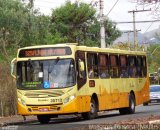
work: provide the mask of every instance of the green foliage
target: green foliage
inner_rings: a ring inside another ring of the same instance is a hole
[[[160,44],[154,44],[150,46],[150,48],[149,46],[147,50],[148,56],[148,61],[149,71],[150,73],[155,72],[159,71],[158,70],[159,67],[160,69],[160,57],[159,59],[160,51]]]
[[[4,59],[9,62],[16,54],[17,48],[25,46],[43,44],[47,44],[45,43],[47,40],[47,36],[45,36],[49,33],[49,29],[50,17],[40,15],[40,14],[37,10],[33,10],[33,12],[32,12],[30,7],[23,4],[18,0],[0,0],[0,16],[1,20],[0,25],[0,61],[2,61]]]
[[[0,25],[0,51],[2,56],[6,58],[5,59],[9,61],[10,59],[10,54],[8,52],[9,49],[14,48],[18,45],[20,40],[21,40],[22,35],[22,22],[24,19],[22,18],[24,18],[27,11],[23,6],[22,4],[17,1],[7,0],[0,0],[0,16],[1,20]]]
[[[111,46],[113,48],[124,50],[127,50],[136,51],[134,50],[139,51],[144,51],[145,49],[146,48],[142,45],[138,45],[135,49],[135,47],[133,43],[129,43],[128,42],[124,43],[118,43]]]
[[[41,15],[39,11],[33,9],[33,4],[34,0],[31,0],[28,5],[22,3],[21,0],[0,0],[0,16],[1,20],[0,25],[0,62],[5,60],[9,63],[14,56],[16,56],[16,52],[19,47],[30,46],[30,45],[51,44],[62,43],[73,42],[77,42],[81,45],[94,46],[100,46],[100,24],[96,16],[96,11],[93,7],[88,4],[82,2],[78,2],[72,3],[70,1],[66,1],[65,4],[60,7],[55,9],[52,13],[52,17],[48,16]],[[115,27],[112,23],[112,21],[106,21],[105,24],[107,38],[106,36],[106,44],[112,44],[113,40],[120,36],[120,33]]]
[[[114,40],[116,40],[117,37],[121,36],[121,32],[117,29],[116,30],[116,25],[113,25],[112,21],[109,21],[109,20],[105,22],[106,34],[106,43],[110,45],[112,44]]]
[[[72,3],[70,1],[66,1],[66,3],[62,6],[61,7],[54,10],[53,9],[52,16],[52,21],[54,25],[54,31],[51,33],[54,35],[58,32],[61,36],[62,37],[66,37],[68,38],[64,41],[67,42],[77,42],[80,44],[78,45],[96,46],[100,46],[100,24],[96,16],[96,10],[91,6],[82,2],[78,2]],[[120,31],[118,31],[112,23],[111,21],[107,21],[105,22],[106,34],[109,37],[106,37],[106,43],[108,44],[112,44],[112,43],[117,37],[121,35]]]

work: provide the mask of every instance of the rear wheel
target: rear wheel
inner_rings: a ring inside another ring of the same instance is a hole
[[[82,113],[82,117],[87,120],[96,118],[97,116],[97,107],[96,103],[94,99],[91,99],[90,106],[90,111],[88,112]]]
[[[37,115],[37,117],[38,121],[42,124],[48,124],[50,120],[50,117],[47,115]]]
[[[135,105],[135,99],[133,94],[130,94],[129,99],[129,107],[125,108],[120,108],[119,111],[121,115],[128,114],[134,114],[135,112],[135,107],[136,103]]]
[[[134,114],[135,112],[135,106],[136,106],[135,102],[135,98],[133,94],[130,94],[129,98],[129,102],[128,113],[130,114]]]

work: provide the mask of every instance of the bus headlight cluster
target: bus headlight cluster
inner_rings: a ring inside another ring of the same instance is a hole
[[[73,96],[70,96],[64,99],[64,104],[65,104],[71,101],[75,98],[75,95],[71,95]]]
[[[18,101],[24,106],[26,106],[26,104],[24,100],[20,98],[18,98]]]

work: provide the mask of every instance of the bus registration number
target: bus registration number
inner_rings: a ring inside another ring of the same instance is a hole
[[[52,99],[49,101],[54,102],[62,102],[62,99]]]

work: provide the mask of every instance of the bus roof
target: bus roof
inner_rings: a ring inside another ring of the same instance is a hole
[[[107,53],[122,54],[137,55],[146,55],[146,52],[142,51],[137,51],[125,50],[110,48],[106,48],[92,47],[82,46],[78,46],[78,43],[62,43],[58,44],[50,45],[45,45],[31,46],[20,48],[18,51],[25,49],[41,48],[45,48],[56,47],[68,47],[75,48],[75,50],[79,50],[93,52],[99,52],[104,53],[109,52]]]

